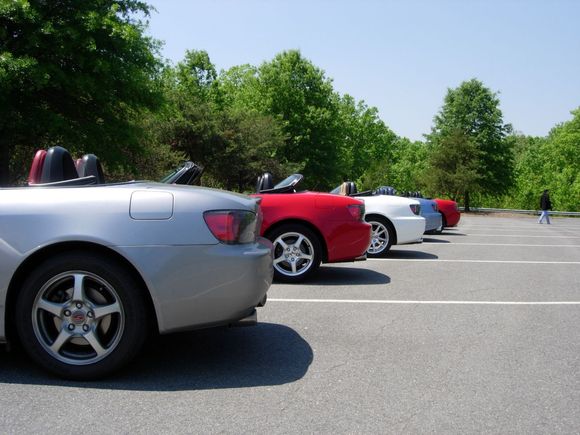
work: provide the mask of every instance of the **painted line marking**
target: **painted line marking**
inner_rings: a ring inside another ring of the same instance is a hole
[[[474,236],[497,237],[513,237],[536,238],[564,238],[571,239],[573,238],[580,239],[580,236],[569,236],[547,235],[536,235],[514,234],[495,234],[473,233],[457,233],[462,234],[466,236]]]
[[[386,258],[368,258],[367,261],[371,261],[410,262],[438,262],[461,263],[483,263],[518,264],[552,264],[575,265],[580,265],[580,262],[576,261],[522,261],[500,260],[475,260],[459,259],[455,260],[441,259],[408,259]]]
[[[463,228],[460,230],[467,231],[493,231],[494,233],[499,232],[528,232],[536,230],[532,227],[525,227],[523,226],[518,228],[503,228],[499,229],[497,228],[487,228],[481,227],[475,228],[471,227],[467,228]],[[557,231],[561,233],[564,232],[576,232],[569,229],[564,229],[558,226],[557,230],[552,228],[548,229],[540,230],[539,228],[536,232],[549,233],[553,233]]]
[[[426,300],[363,300],[341,299],[307,299],[273,298],[268,298],[268,302],[285,302],[308,303],[321,303],[364,304],[414,304],[437,305],[580,305],[580,301],[562,301],[558,302],[550,301],[531,301],[527,302],[509,301],[479,301],[437,300],[432,301]]]
[[[480,246],[511,246],[534,247],[563,247],[580,248],[580,245],[560,245],[538,244],[509,244],[477,243],[453,243],[431,242],[422,242],[422,244],[436,245],[445,246],[459,245]]]

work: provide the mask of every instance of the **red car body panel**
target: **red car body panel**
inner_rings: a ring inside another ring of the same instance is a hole
[[[452,227],[457,225],[460,219],[460,213],[458,209],[457,201],[443,199],[435,198],[439,211],[444,215],[445,221],[444,226],[448,227]]]
[[[361,220],[356,220],[348,210],[348,205],[359,205],[364,207],[364,203],[360,200],[354,198],[315,192],[298,192],[300,193],[256,194],[250,196],[262,198],[260,204],[263,215],[263,220],[261,228],[261,236],[265,235],[279,224],[290,221],[297,222],[303,222],[315,229],[321,235],[326,252],[323,262],[329,263],[347,261],[351,261],[365,254],[371,239],[371,225]]]

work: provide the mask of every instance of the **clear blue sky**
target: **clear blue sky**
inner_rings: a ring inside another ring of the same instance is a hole
[[[182,59],[186,49],[206,50],[218,70],[242,64],[259,65],[284,50],[297,49],[332,79],[335,90],[377,107],[384,122],[397,134],[415,140],[431,130],[433,117],[441,107],[447,88],[458,86],[462,81],[477,78],[493,91],[499,93],[504,120],[525,134],[543,136],[556,124],[571,119],[570,110],[580,106],[580,0],[431,1],[251,0],[148,0],[157,10],[150,18],[149,34],[164,42],[162,55],[175,63]]]

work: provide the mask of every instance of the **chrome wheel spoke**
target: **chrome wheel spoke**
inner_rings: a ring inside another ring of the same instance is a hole
[[[113,304],[95,307],[92,311],[94,312],[95,318],[95,319],[99,319],[108,315],[121,312],[121,308],[118,302],[114,302]]]
[[[46,300],[41,298],[38,302],[36,306],[37,309],[40,309],[50,313],[54,316],[60,318],[62,317],[62,312],[64,308],[64,305],[52,302]]]
[[[72,299],[73,301],[84,302],[85,298],[84,289],[84,283],[85,275],[81,274],[75,274],[73,275],[74,281],[74,286]]]
[[[279,238],[275,240],[275,244],[279,244],[284,250],[288,248],[288,246],[285,242],[280,236]]]
[[[294,246],[298,249],[300,249],[300,247],[305,238],[304,237],[303,235],[300,235],[294,243]]]
[[[296,261],[292,262],[290,262],[291,267],[293,275],[294,273],[295,275],[297,271],[296,262]]]
[[[278,264],[287,260],[286,259],[283,255],[275,259],[274,260],[274,264]]]
[[[53,352],[58,354],[63,345],[70,339],[71,335],[67,330],[63,328],[50,347],[50,348]]]
[[[102,347],[99,340],[92,330],[88,332],[84,336],[85,339],[97,354],[97,356],[101,356],[106,353],[106,349]]]
[[[305,254],[303,253],[300,258],[305,260],[309,260],[309,261],[313,259],[313,255],[307,254]]]

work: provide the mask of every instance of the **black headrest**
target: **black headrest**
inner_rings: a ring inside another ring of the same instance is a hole
[[[355,183],[351,181],[347,181],[349,182],[346,182],[347,186],[347,195],[349,195],[350,196],[355,194],[359,192],[358,191]]]
[[[78,178],[78,174],[73,160],[69,152],[65,149],[59,146],[57,146],[49,149],[44,160],[40,182],[43,183],[48,183]]]
[[[97,181],[95,182],[98,184],[105,184],[105,179],[102,167],[98,158],[98,157],[93,154],[86,154],[80,160],[77,165],[77,169],[79,177],[85,177],[91,175],[95,176]]]
[[[396,190],[392,187],[388,186],[382,186],[378,188],[377,187],[376,193],[380,195],[394,195],[396,194]]]
[[[257,182],[256,188],[256,192],[259,193],[264,190],[268,190],[273,188],[274,186],[272,175],[271,173],[267,172],[265,172],[265,173],[258,177]]]

